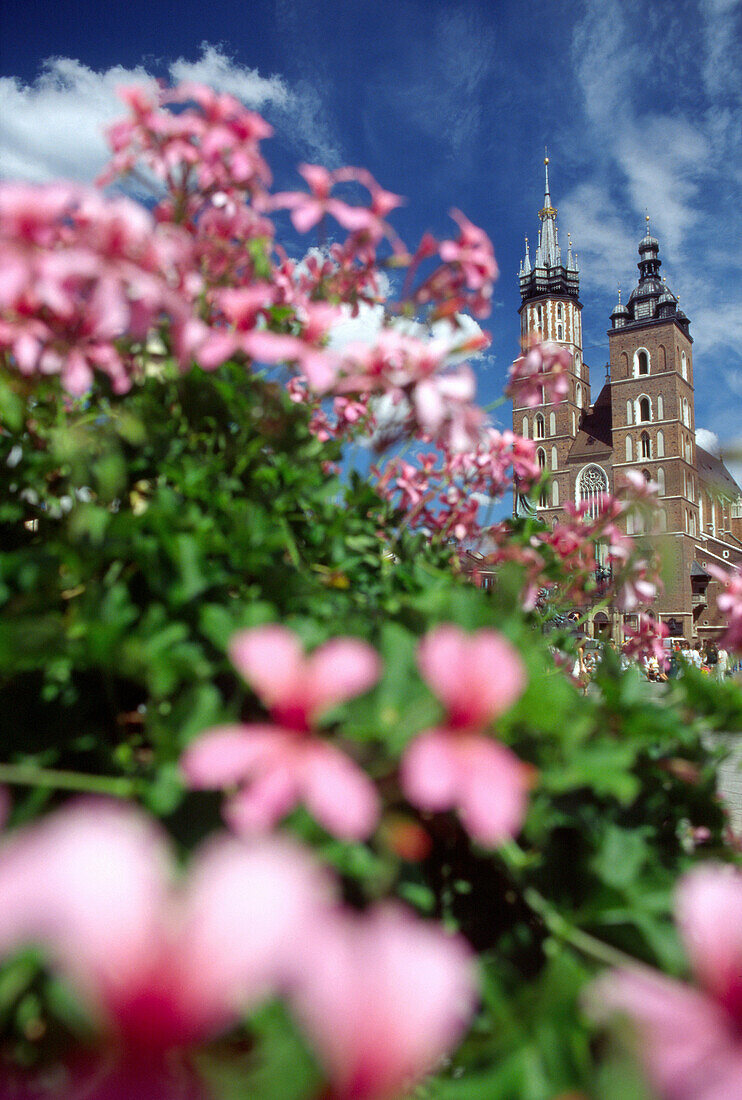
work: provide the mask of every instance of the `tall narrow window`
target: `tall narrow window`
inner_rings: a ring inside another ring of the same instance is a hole
[[[576,351],[574,358],[574,369],[576,377],[579,378],[581,377],[581,359],[580,354]]]
[[[657,395],[657,419],[660,420],[664,419],[664,410],[663,399],[662,395]]]
[[[551,412],[549,416],[549,434],[552,436],[556,435],[556,420],[555,413]]]
[[[544,416],[540,413],[536,415],[534,423],[534,439],[543,439],[545,436]]]
[[[660,467],[657,471],[656,478],[657,478],[658,490],[660,496],[664,496],[666,491],[665,482],[665,474],[664,469]]]
[[[574,437],[576,434],[576,415],[573,410],[571,419],[572,423],[572,436]]]
[[[641,433],[641,458],[651,458],[651,446],[649,434],[646,432]]]
[[[657,457],[660,458],[664,457],[664,432],[660,429],[657,433],[656,445],[657,449]]]
[[[576,404],[578,408],[582,408],[582,386],[578,383],[576,387]]]
[[[546,454],[543,448],[539,448],[537,452],[537,459],[539,467],[543,471],[546,467]]]
[[[525,440],[529,438],[529,428],[528,421],[527,417],[523,417],[522,424],[522,436]]]
[[[558,470],[558,461],[557,450],[556,446],[552,446],[551,453],[551,470]]]
[[[633,422],[633,403],[630,399],[627,402],[627,425],[631,425]]]
[[[683,397],[682,402],[682,416],[683,422],[686,427],[690,428],[690,424],[689,407],[687,399]]]
[[[563,318],[563,308],[562,303],[558,303],[557,306],[557,318],[560,320],[564,319]]]
[[[682,378],[686,380],[688,379],[687,360],[685,350],[681,354],[681,370]]]
[[[633,452],[632,437],[627,434],[625,442],[625,457],[627,462],[633,461]]]
[[[649,374],[649,358],[648,353],[644,350],[640,350],[637,355],[637,369],[639,375],[645,375]]]
[[[627,515],[626,524],[626,533],[631,536],[634,532],[634,517],[631,513]]]
[[[651,407],[649,397],[643,397],[639,399],[638,414],[638,418],[639,422],[649,422],[651,419]]]
[[[585,515],[591,519],[597,518],[602,509],[603,498],[608,491],[608,481],[605,471],[597,465],[589,465],[579,475],[578,487],[579,503],[587,505]]]
[[[664,508],[660,508],[658,515],[658,523],[659,531],[663,532],[667,531],[667,514]]]
[[[559,503],[559,493],[558,484],[555,480],[552,485],[552,506],[558,507]]]

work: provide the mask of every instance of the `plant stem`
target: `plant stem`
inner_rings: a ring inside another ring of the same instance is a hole
[[[48,788],[110,795],[119,798],[132,798],[136,794],[137,786],[136,780],[122,777],[99,776],[37,767],[26,764],[0,764],[0,783]]]
[[[569,923],[555,907],[534,887],[525,885],[522,879],[522,873],[532,860],[515,841],[509,840],[500,847],[500,855],[515,879],[520,882],[524,899],[529,908],[541,918],[549,932],[556,938],[572,946],[583,954],[597,962],[613,967],[627,968],[639,965],[635,959],[616,948],[609,945]]]

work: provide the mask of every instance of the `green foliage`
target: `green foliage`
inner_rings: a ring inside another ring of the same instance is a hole
[[[5,716],[0,754],[3,764],[39,771],[38,783],[18,787],[12,823],[30,820],[60,794],[40,768],[80,774],[79,786],[124,780],[153,814],[164,818],[184,852],[219,824],[219,796],[185,793],[176,766],[184,746],[209,725],[260,715],[258,703],[231,668],[225,649],[235,630],[270,621],[284,621],[310,646],[348,633],[371,641],[382,655],[385,673],[375,689],[326,717],[328,736],[337,734],[378,783],[386,806],[381,828],[369,844],[344,844],[330,838],[301,810],[287,824],[338,870],[347,899],[357,906],[390,895],[462,932],[482,955],[484,980],[482,1011],[452,1063],[418,1092],[431,1100],[540,1100],[570,1093],[645,1100],[642,1083],[620,1053],[601,1046],[579,1006],[585,984],[617,949],[680,976],[686,967],[671,918],[671,898],[678,875],[702,855],[730,859],[723,812],[715,797],[715,762],[700,744],[704,729],[742,729],[742,694],[734,684],[715,685],[691,671],[654,702],[639,679],[607,654],[590,695],[583,699],[556,667],[546,638],[518,605],[523,578],[517,565],[504,568],[493,591],[478,590],[452,568],[451,548],[411,534],[363,477],[338,475],[338,445],[320,443],[309,431],[307,413],[271,382],[228,364],[213,374],[161,372],[126,395],[66,406],[53,385],[27,392],[17,379],[0,379],[0,702]],[[470,630],[493,625],[517,645],[528,671],[528,687],[496,731],[534,769],[530,811],[519,842],[488,853],[472,844],[453,815],[420,815],[404,802],[396,779],[400,754],[413,735],[439,720],[442,708],[418,674],[414,655],[421,635],[443,620]],[[317,1095],[319,1073],[281,1006],[269,1005],[246,1024],[244,1049],[230,1042],[203,1053],[203,1070],[226,1097],[301,1098]],[[58,988],[46,980],[37,957],[14,959],[0,974],[0,1025],[16,1037],[18,1058],[40,1058],[33,1020],[60,1035],[84,1028]],[[399,823],[422,826],[430,845],[415,858],[393,839]],[[710,838],[699,852],[688,841],[690,826],[706,826]]]

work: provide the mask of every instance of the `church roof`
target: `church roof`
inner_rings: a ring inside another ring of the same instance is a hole
[[[742,491],[721,459],[711,454],[700,446],[696,444],[696,464],[700,479],[710,488],[715,491],[736,499],[742,495]]]
[[[612,454],[612,408],[610,384],[605,383],[590,411],[583,415],[578,433],[570,449],[568,461],[582,461],[599,456],[604,457]]]

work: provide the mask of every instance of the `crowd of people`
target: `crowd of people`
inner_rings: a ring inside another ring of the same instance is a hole
[[[681,639],[672,640],[664,658],[648,655],[637,659],[629,655],[625,644],[621,651],[612,638],[600,646],[589,647],[589,640],[583,637],[578,643],[578,655],[571,673],[585,694],[606,648],[620,654],[621,666],[626,668],[633,664],[640,668],[649,682],[664,682],[682,675],[685,668],[691,666],[721,682],[726,678],[742,670],[742,661],[712,640],[691,642]]]

